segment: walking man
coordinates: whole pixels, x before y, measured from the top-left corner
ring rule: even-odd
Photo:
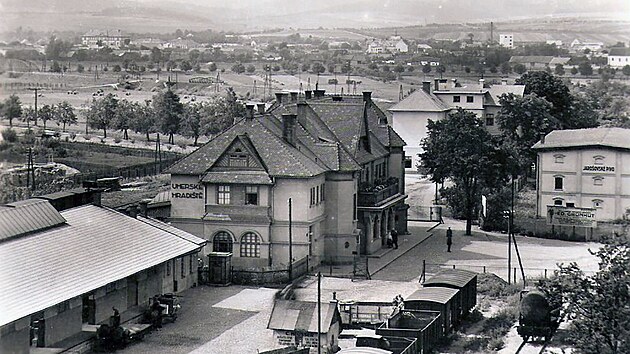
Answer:
[[[450,226],[446,232],[447,242],[447,248],[448,246],[447,252],[451,252],[452,239],[453,233]]]
[[[397,229],[392,229],[390,233],[392,238],[392,243],[394,247],[394,249],[397,249],[398,247],[398,234],[396,230]]]

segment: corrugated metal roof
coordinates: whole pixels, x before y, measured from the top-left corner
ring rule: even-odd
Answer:
[[[569,148],[576,147],[597,146],[630,149],[630,129],[618,128],[589,128],[589,129],[555,130],[546,135],[544,139],[544,143],[541,141],[537,142],[532,148],[541,150],[548,149]]]
[[[405,301],[425,301],[434,302],[438,303],[445,304],[453,298],[457,294],[459,290],[455,289],[440,287],[425,287],[427,288],[422,288],[416,291],[405,299]]]
[[[60,214],[68,221],[65,225],[0,243],[0,310],[0,326],[11,322],[64,301],[96,289],[169,260],[198,250],[203,240],[168,225],[148,219],[134,219],[111,209],[90,205],[65,210]]]
[[[58,211],[46,200],[34,199],[29,200],[12,203],[4,206],[0,206],[0,242],[7,239],[39,230],[50,228],[67,222]]]
[[[458,269],[450,269],[442,271],[425,281],[424,286],[431,285],[448,285],[453,286],[457,288],[462,288],[475,278],[478,274],[474,272]]]
[[[292,331],[298,329],[313,333],[317,333],[318,329],[317,320],[317,302],[309,302],[289,300],[276,300],[274,306],[268,325],[268,329],[279,330],[285,330]],[[335,312],[337,309],[335,303],[321,303],[322,316],[321,333],[326,333],[330,327],[334,318]]]

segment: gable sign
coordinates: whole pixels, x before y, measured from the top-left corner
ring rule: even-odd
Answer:
[[[589,208],[575,208],[559,206],[553,206],[549,205],[547,208],[547,224],[550,225],[569,226],[588,227],[597,227],[595,209]]]

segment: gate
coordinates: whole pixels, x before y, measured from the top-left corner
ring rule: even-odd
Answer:
[[[408,221],[427,221],[442,222],[442,206],[435,205],[431,206],[424,206],[410,205],[408,212]]]

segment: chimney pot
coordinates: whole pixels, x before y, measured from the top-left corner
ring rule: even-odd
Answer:
[[[283,137],[286,142],[295,147],[296,124],[296,119],[297,115],[293,114],[282,114]]]
[[[314,97],[317,98],[323,98],[325,94],[325,90],[321,90],[318,89],[314,90]]]
[[[246,104],[246,119],[250,120],[253,119],[254,113],[254,104]]]
[[[265,113],[265,103],[258,103],[257,106],[258,113],[261,114],[261,115]]]
[[[298,98],[298,93],[296,92],[292,92],[290,93],[291,101],[292,102],[296,102]]]
[[[422,86],[423,91],[425,91],[427,93],[431,93],[431,82],[429,81],[423,81]]]
[[[506,78],[502,78],[501,83],[503,85],[507,85],[508,81],[508,79]]]
[[[276,99],[276,101],[280,104],[284,103],[283,102],[283,93],[281,92],[277,92],[275,93]]]
[[[483,90],[484,88],[484,84],[485,80],[482,78],[478,80],[480,81],[479,82],[480,90]]]
[[[307,100],[312,98],[312,92],[311,90],[307,90],[303,92],[305,93],[305,99],[307,99]]]
[[[139,202],[140,210],[141,215],[145,217],[145,218],[148,217],[148,208],[149,200],[143,200]]]
[[[136,205],[133,205],[128,208],[128,213],[130,217],[137,218],[137,215],[138,211]]]
[[[371,102],[371,96],[372,92],[370,91],[363,91],[363,101],[366,102]]]

